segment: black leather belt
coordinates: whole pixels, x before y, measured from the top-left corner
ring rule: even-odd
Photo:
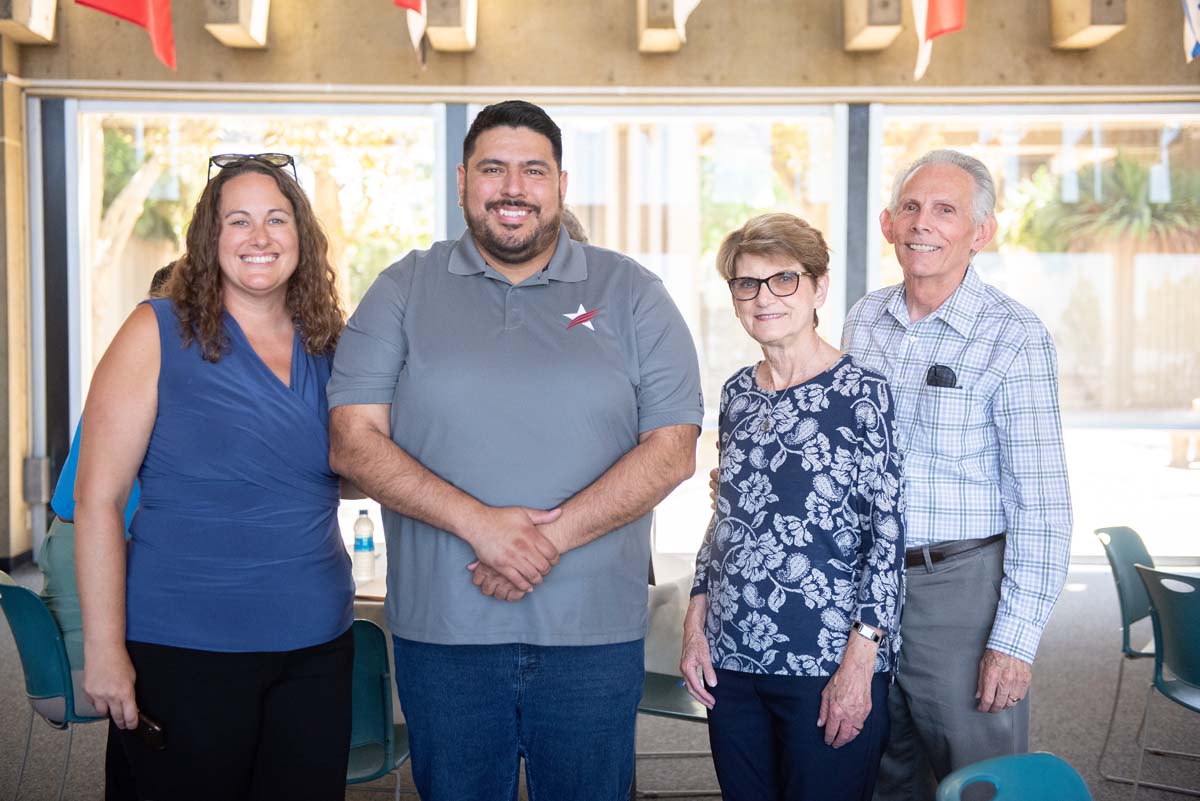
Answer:
[[[1005,534],[1001,533],[985,538],[954,541],[907,549],[905,555],[905,563],[908,568],[925,566],[927,552],[929,564],[936,564],[949,558],[971,552],[990,545],[1003,539]]]

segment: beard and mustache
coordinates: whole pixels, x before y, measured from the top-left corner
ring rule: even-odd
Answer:
[[[483,215],[476,215],[464,203],[464,215],[468,229],[477,245],[500,261],[508,265],[520,265],[526,263],[552,246],[558,239],[561,223],[561,198],[550,216],[542,217],[542,207],[525,201],[515,200],[495,201],[485,204]],[[489,224],[491,212],[498,206],[527,209],[537,220],[537,226],[527,234],[505,229],[496,230]]]

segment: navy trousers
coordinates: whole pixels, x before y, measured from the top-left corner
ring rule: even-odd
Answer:
[[[880,759],[889,735],[888,696],[890,674],[876,674],[872,683],[872,709],[859,736],[838,750],[824,744],[824,729],[817,726],[822,692],[830,678],[760,675],[717,669],[718,684],[710,690],[717,703],[708,713],[710,744],[724,801],[870,801],[877,775]]]

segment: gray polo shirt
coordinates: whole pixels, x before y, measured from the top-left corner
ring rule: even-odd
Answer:
[[[543,271],[516,286],[483,261],[469,234],[410,254],[380,274],[349,321],[339,344],[328,389],[329,406],[391,403],[392,440],[430,470],[487,505],[553,509],[589,485],[637,444],[640,433],[669,425],[701,423],[703,412],[697,356],[688,328],[659,278],[625,255],[571,241],[563,229],[553,258]],[[650,514],[565,555],[543,584],[516,604],[484,597],[471,582],[466,566],[475,556],[466,542],[444,531],[385,509],[383,513],[388,552],[387,615],[391,631],[403,638],[438,644],[528,643],[542,645],[586,645],[625,642],[645,636]]]

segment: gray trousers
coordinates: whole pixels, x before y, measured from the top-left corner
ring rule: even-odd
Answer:
[[[959,767],[991,757],[1028,751],[1029,696],[1015,706],[994,714],[978,712],[975,697],[979,666],[996,613],[1003,570],[1003,539],[983,548],[948,558],[937,564],[909,567],[901,628],[903,638],[898,676],[889,696],[891,737],[881,765],[873,801],[934,801],[935,782]]]

